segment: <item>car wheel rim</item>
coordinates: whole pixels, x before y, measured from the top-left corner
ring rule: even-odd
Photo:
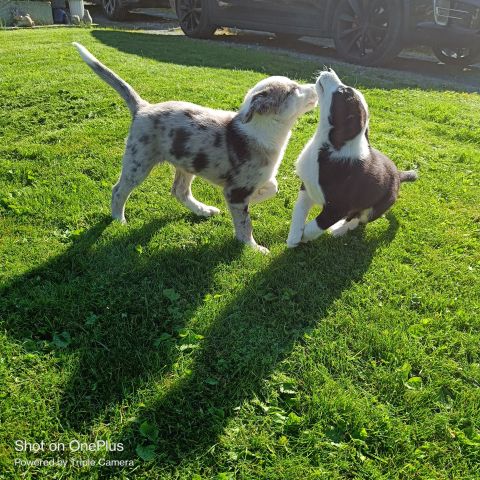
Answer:
[[[113,13],[115,9],[115,0],[103,0],[103,6],[105,13],[109,16],[111,16]]]
[[[338,32],[338,38],[347,53],[355,57],[365,57],[371,55],[383,45],[387,36],[391,23],[391,11],[387,0],[349,0],[342,3],[343,7],[338,18],[339,22],[337,26]]]
[[[183,0],[179,2],[178,10],[178,14],[180,23],[184,29],[188,32],[193,32],[199,26],[201,18],[202,10],[201,0]]]

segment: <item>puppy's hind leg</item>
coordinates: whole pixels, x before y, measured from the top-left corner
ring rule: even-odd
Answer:
[[[193,196],[191,190],[191,184],[195,176],[177,167],[176,169],[174,182],[172,187],[171,192],[183,205],[197,215],[207,217],[220,213],[219,209],[215,207],[206,205],[196,200]]]
[[[360,222],[359,216],[354,218],[341,220],[332,226],[329,230],[331,234],[335,237],[339,237],[344,235],[350,231],[355,229],[359,226]]]
[[[353,216],[339,222],[338,222],[329,229],[331,233],[334,237],[339,237],[344,235],[349,231],[356,229],[359,225],[366,224],[375,220],[385,213],[394,203],[396,199],[395,196],[388,195],[379,202],[374,207],[366,209]]]
[[[123,163],[121,175],[118,181],[112,189],[111,210],[113,218],[118,220],[123,223],[126,223],[124,212],[125,208],[125,204],[129,196],[135,187],[139,185],[148,175],[152,169],[155,163],[149,156],[145,156],[145,152],[138,152],[138,147],[134,148],[127,147],[126,151],[123,158]]]
[[[380,217],[390,209],[397,199],[397,195],[393,192],[389,192],[388,194],[383,197],[380,201],[371,208],[363,212],[360,218],[360,222],[365,223],[372,222]]]
[[[329,228],[333,226],[342,219],[344,215],[342,215],[334,208],[326,203],[322,212],[313,220],[306,225],[303,233],[302,240],[305,243],[314,240],[320,236]]]
[[[331,233],[334,237],[339,237],[344,235],[349,231],[356,229],[359,225],[366,224],[375,220],[388,210],[394,203],[396,199],[395,196],[387,195],[379,202],[374,207],[363,210],[353,217],[338,222],[329,229]]]

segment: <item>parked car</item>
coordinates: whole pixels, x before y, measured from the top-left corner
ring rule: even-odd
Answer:
[[[333,39],[338,53],[347,61],[364,65],[379,65],[391,61],[405,46],[422,45],[430,46],[438,59],[443,62],[463,66],[473,63],[480,55],[480,0],[267,0],[170,0],[171,7],[177,12],[181,27],[186,35],[197,38],[209,38],[218,27],[236,27],[242,29],[272,32],[279,35],[328,37]]]
[[[105,15],[110,19],[115,20],[124,20],[128,14],[129,10],[140,8],[160,8],[164,7],[168,8],[171,5],[168,0],[92,0],[97,4],[101,5]]]

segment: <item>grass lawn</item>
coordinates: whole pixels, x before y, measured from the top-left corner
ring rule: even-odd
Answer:
[[[121,156],[130,118],[122,99],[88,69],[69,42],[79,41],[130,83],[150,102],[180,99],[224,109],[237,109],[248,88],[268,74],[281,74],[309,82],[321,65],[278,54],[182,38],[105,30],[66,29],[0,32],[0,478],[5,479],[326,479],[480,479],[480,96],[397,82],[376,71],[337,66],[338,74],[364,91],[372,113],[371,140],[403,169],[419,167],[420,181],[403,186],[401,197],[388,216],[339,240],[327,236],[293,251],[284,245],[299,181],[292,170],[295,159],[317,126],[316,112],[304,116],[297,124],[278,177],[281,191],[276,198],[252,208],[256,239],[273,252],[265,257],[233,241],[233,227],[219,191],[200,179],[194,182],[194,192],[201,201],[222,207],[222,216],[199,221],[168,194],[174,174],[168,164],[158,167],[127,203],[127,227],[109,221],[110,191],[120,171]],[[123,444],[123,451],[77,451],[78,445],[99,440]],[[13,460],[58,459],[72,460],[65,466],[15,465]],[[45,442],[44,452],[15,451],[15,441]],[[98,462],[126,460],[125,466],[81,465],[75,460]],[[48,451],[51,442],[65,445],[65,452]]]

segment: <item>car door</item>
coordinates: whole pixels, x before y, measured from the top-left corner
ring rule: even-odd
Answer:
[[[322,27],[327,1],[323,0],[212,0],[212,15],[218,25],[259,30],[264,30],[278,33],[307,34],[314,32],[318,34]]]

